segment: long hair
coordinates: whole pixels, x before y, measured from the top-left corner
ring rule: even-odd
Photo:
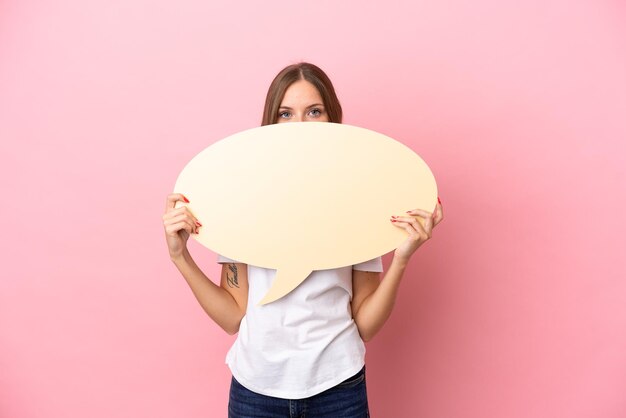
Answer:
[[[262,120],[262,126],[277,123],[279,107],[289,86],[296,81],[304,79],[313,84],[320,93],[326,111],[330,122],[342,123],[342,109],[332,84],[327,75],[318,67],[310,63],[305,62],[301,62],[286,67],[277,74],[270,86],[267,93]]]

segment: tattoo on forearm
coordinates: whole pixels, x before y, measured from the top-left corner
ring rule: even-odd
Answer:
[[[229,264],[228,266],[229,270],[234,274],[232,276],[227,273],[227,282],[230,287],[235,287],[239,288],[238,277],[238,273],[237,268],[235,264]]]

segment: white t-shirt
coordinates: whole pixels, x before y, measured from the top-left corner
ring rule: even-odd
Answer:
[[[382,258],[377,258],[351,266],[334,269],[313,271],[301,284],[281,299],[262,306],[257,306],[272,284],[277,270],[248,265],[248,278],[249,288],[247,310],[241,322],[237,338],[227,354],[225,361],[237,381],[250,390],[265,395],[288,399],[299,399],[312,396],[336,385],[355,374],[363,367],[365,358],[365,347],[352,316],[350,304],[352,296],[352,270],[382,272]],[[218,263],[237,261],[218,255]]]

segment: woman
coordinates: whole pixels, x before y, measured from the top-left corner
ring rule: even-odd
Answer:
[[[409,210],[407,214],[390,216],[390,224],[406,230],[408,237],[395,251],[389,269],[381,282],[382,262],[380,257],[357,265],[314,272],[292,292],[277,301],[261,306],[257,303],[270,287],[276,271],[246,264],[218,255],[218,262],[222,263],[221,282],[218,287],[202,273],[187,251],[186,244],[189,234],[196,233],[202,225],[186,207],[174,208],[177,200],[188,201],[182,194],[170,194],[167,199],[164,227],[171,259],[185,278],[197,299],[209,316],[229,334],[240,333],[225,358],[233,375],[230,388],[229,417],[369,417],[365,382],[364,341],[369,341],[381,328],[391,313],[401,279],[411,256],[432,235],[432,229],[444,218],[440,200],[433,213],[419,209]],[[278,123],[312,121],[342,123],[342,109],[331,82],[322,70],[308,62],[287,66],[275,78],[269,88],[265,103],[262,125]],[[416,216],[423,218],[424,227],[416,220]]]

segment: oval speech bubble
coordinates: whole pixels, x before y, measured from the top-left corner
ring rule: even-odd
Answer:
[[[183,194],[191,200],[189,204],[178,202],[178,206],[186,205],[204,226],[192,237],[211,250],[244,263],[278,270],[272,286],[260,303],[265,304],[277,300],[298,286],[312,271],[342,267],[366,261],[395,249],[407,237],[407,233],[390,222],[390,215],[404,215],[407,210],[417,208],[433,211],[437,202],[437,186],[432,172],[423,160],[408,147],[389,137],[367,129],[349,125],[323,122],[296,122],[263,126],[236,133],[213,144],[196,155],[184,168],[176,181],[174,192]]]

